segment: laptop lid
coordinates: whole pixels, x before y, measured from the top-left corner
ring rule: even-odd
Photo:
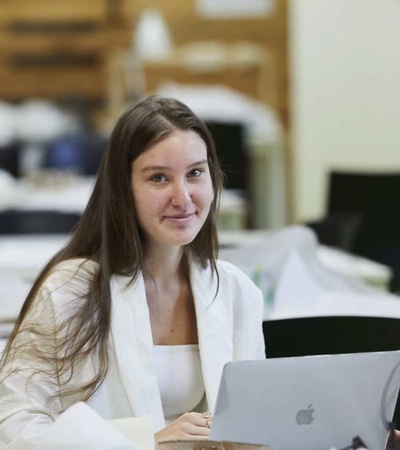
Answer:
[[[230,362],[225,365],[222,375],[209,439],[263,444],[281,450],[324,450],[333,447],[340,449],[351,445],[353,438],[359,436],[370,450],[380,450],[384,448],[387,437],[387,421],[392,418],[400,383],[400,351],[385,352],[325,355]]]

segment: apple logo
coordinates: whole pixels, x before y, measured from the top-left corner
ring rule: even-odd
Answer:
[[[297,412],[296,417],[296,423],[299,425],[308,425],[314,420],[313,415],[314,411],[316,411],[312,408],[312,404],[311,404],[306,408],[308,409],[302,409]]]

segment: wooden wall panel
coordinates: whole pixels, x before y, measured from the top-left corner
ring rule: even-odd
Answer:
[[[132,40],[133,28],[144,8],[154,7],[161,10],[171,31],[174,44],[179,45],[198,40],[216,39],[226,42],[234,42],[245,40],[259,44],[267,51],[273,61],[274,76],[266,77],[266,84],[274,80],[276,92],[273,106],[277,108],[285,124],[288,124],[287,27],[287,0],[276,0],[276,10],[272,15],[264,18],[239,20],[217,20],[201,17],[196,13],[195,0],[70,0],[63,2],[56,0],[0,0],[0,68],[8,66],[6,71],[0,69],[0,73],[15,74],[29,68],[27,63],[38,55],[37,71],[56,73],[44,56],[63,55],[76,55],[75,71],[87,72],[89,62],[98,59],[97,68],[100,74],[106,74],[103,65],[114,51],[118,51],[129,46]],[[16,91],[4,89],[8,82],[4,78],[0,80],[0,98],[8,99],[21,98],[30,90],[24,85],[24,94],[16,95]],[[102,97],[107,96],[107,80],[103,79],[98,85],[97,96]],[[86,24],[87,29],[80,29],[70,32],[61,26]],[[66,91],[74,87],[75,83],[70,83],[66,76],[64,81],[57,81],[60,86],[64,82]],[[25,57],[25,65],[15,64]],[[31,83],[32,93],[35,93],[35,84]],[[54,89],[49,87],[50,98]],[[51,28],[41,30],[41,26]],[[89,59],[85,65],[85,55]],[[68,70],[72,68],[71,61]],[[58,58],[54,58],[55,65]]]
[[[7,80],[6,88],[10,96],[17,101],[22,101],[31,98],[51,98],[56,100],[60,100],[70,95],[74,95],[78,92],[83,92],[94,101],[98,98],[99,92],[99,87],[105,90],[106,78],[105,73],[97,67],[77,70],[73,68],[67,68],[48,68],[44,71],[35,69],[14,70],[0,69],[0,84],[3,80]],[[68,78],[68,82],[64,81]]]
[[[275,0],[275,10],[270,16],[253,19],[213,19],[200,17],[196,10],[195,0],[175,0],[166,2],[162,0],[121,0],[121,7],[125,14],[132,18],[134,25],[144,8],[154,7],[161,10],[171,32],[174,44],[178,46],[195,40],[218,40],[229,43],[238,42],[243,40],[259,44],[266,50],[273,60],[274,76],[266,79],[268,83],[274,78],[276,93],[273,106],[277,109],[285,126],[289,126],[289,108],[288,51],[288,0]]]
[[[277,0],[274,14],[264,18],[236,20],[220,20],[201,17],[197,14],[194,0],[0,0],[0,100],[18,101],[33,97],[41,97],[56,100],[70,94],[79,94],[96,103],[103,102],[105,114],[110,90],[110,63],[114,56],[129,48],[132,40],[134,26],[144,8],[154,7],[161,10],[171,31],[174,44],[178,46],[192,41],[217,40],[228,43],[238,42],[243,40],[259,44],[267,54],[267,68],[262,79],[262,88],[254,86],[254,79],[260,78],[250,72],[217,75],[222,79],[202,76],[204,82],[222,81],[268,103],[277,110],[288,132],[289,125],[288,30],[288,0]],[[147,69],[147,84],[150,90],[166,75],[150,65]],[[290,151],[286,155],[288,169],[290,172]],[[175,72],[177,82],[186,75]],[[172,76],[176,69],[170,68]],[[199,79],[199,74],[192,79]]]
[[[144,64],[144,71],[147,91],[152,94],[162,83],[174,82],[182,84],[207,85],[224,85],[245,94],[254,99],[275,107],[276,103],[276,91],[270,87],[275,85],[275,76],[273,62],[265,54],[265,60],[245,67],[232,66],[228,65],[215,71],[197,71],[185,66],[174,60],[170,60],[164,63],[148,62]]]
[[[107,62],[111,53],[127,45],[128,41],[126,30],[113,22],[112,5],[116,5],[118,1],[102,0],[70,0],[63,2],[56,0],[1,0],[0,5],[0,100],[17,101],[32,97],[40,97],[57,100],[71,94],[80,95],[98,103],[105,100],[108,80]]]
[[[246,40],[261,45],[271,59],[268,64],[273,72],[265,75],[264,96],[268,104],[276,109],[288,134],[290,133],[290,98],[289,65],[288,30],[289,22],[289,0],[275,0],[275,11],[270,16],[256,19],[249,19],[221,20],[198,17],[195,6],[195,0],[175,0],[171,1],[157,0],[121,0],[126,11],[133,15],[133,23],[137,20],[142,9],[147,6],[156,7],[162,11],[172,35],[174,44],[179,45],[198,40],[216,39],[230,43]],[[285,153],[286,183],[287,199],[287,210],[289,219],[293,216],[292,211],[293,186],[291,184],[293,169],[293,160],[289,145],[290,139],[286,138]],[[153,71],[148,77],[150,88],[160,75]],[[253,95],[255,90],[244,82],[242,91],[249,95]],[[236,79],[235,86],[241,86]],[[272,95],[271,88],[275,91]]]
[[[7,23],[15,21],[54,21],[58,20],[81,21],[93,20],[105,22],[107,18],[108,6],[107,0],[69,0],[65,1],[55,0],[1,0],[0,13],[0,22]]]

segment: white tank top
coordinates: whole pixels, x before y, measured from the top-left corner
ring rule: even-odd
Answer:
[[[203,398],[205,391],[201,368],[200,356],[198,346],[194,344],[192,345],[176,345],[172,346],[164,345],[159,346],[157,345],[153,346],[154,358],[163,409],[166,422],[169,423],[185,412],[193,411]]]

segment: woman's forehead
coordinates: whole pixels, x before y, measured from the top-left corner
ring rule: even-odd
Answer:
[[[207,147],[203,139],[194,131],[187,131],[175,130],[163,139],[155,143],[147,149],[136,158],[138,165],[147,164],[164,164],[162,165],[176,164],[182,162],[189,164],[193,164],[197,161],[207,160]]]

